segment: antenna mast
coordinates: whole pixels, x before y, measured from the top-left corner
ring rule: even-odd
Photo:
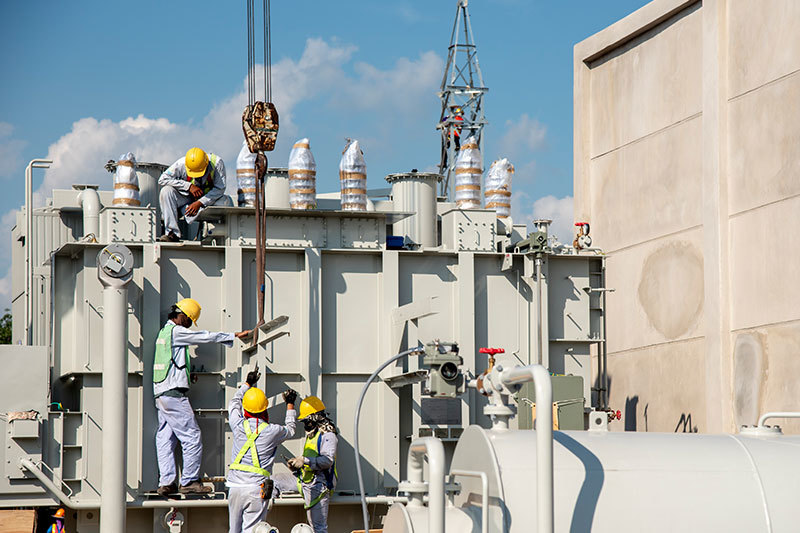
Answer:
[[[484,85],[479,65],[468,9],[468,0],[457,0],[457,10],[448,50],[448,58],[440,89],[441,113],[437,127],[441,132],[441,158],[438,172],[444,176],[441,185],[440,194],[449,198],[451,179],[454,175],[455,161],[461,141],[472,135],[476,136],[480,150],[483,154],[483,128],[486,124],[482,102],[483,95],[489,90]]]

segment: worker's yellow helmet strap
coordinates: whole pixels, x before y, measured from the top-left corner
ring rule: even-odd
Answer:
[[[249,472],[258,474],[268,477],[272,474],[268,470],[261,468],[255,444],[256,437],[269,425],[265,422],[261,423],[256,431],[252,431],[249,422],[246,418],[243,423],[245,433],[248,438],[244,445],[240,450],[233,463],[229,465],[229,469]],[[251,454],[252,466],[240,463],[249,448]]]

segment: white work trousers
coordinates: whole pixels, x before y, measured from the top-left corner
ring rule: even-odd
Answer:
[[[251,533],[259,522],[266,520],[266,516],[269,508],[269,500],[261,499],[261,489],[258,485],[243,487],[245,486],[229,486],[228,498],[229,516],[229,533]]]
[[[159,485],[164,487],[176,481],[176,469],[174,452],[176,444],[180,441],[183,458],[183,466],[180,481],[180,485],[186,485],[199,479],[202,456],[202,448],[201,433],[188,398],[161,396],[155,399],[157,410],[159,426],[156,435],[157,454],[160,478]]]
[[[169,185],[166,185],[161,188],[160,195],[160,205],[165,227],[165,234],[170,232],[178,237],[182,237],[178,224],[179,213],[183,213],[186,206],[196,201],[188,192],[181,191]],[[187,224],[193,223],[203,208],[202,208],[193,216],[184,216]]]
[[[307,519],[308,523],[313,529],[315,533],[327,533],[328,529],[327,525],[329,510],[329,505],[330,495],[326,495],[315,505],[310,509],[307,510]],[[275,474],[272,478],[277,489],[276,493],[287,493],[292,492],[297,493],[297,478],[289,474]],[[302,484],[304,498],[305,502],[310,502],[317,498],[321,492],[327,490],[325,483],[317,479],[312,484]]]

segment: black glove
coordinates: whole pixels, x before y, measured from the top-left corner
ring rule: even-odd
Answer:
[[[283,393],[283,398],[286,404],[295,404],[298,394],[295,390],[294,390],[290,388]]]
[[[259,370],[255,370],[248,373],[246,379],[247,384],[251,387],[254,387],[257,383],[261,376],[260,372],[257,371]]]

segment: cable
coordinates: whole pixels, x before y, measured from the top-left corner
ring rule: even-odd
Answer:
[[[417,347],[397,354],[386,361],[373,372],[365,384],[361,392],[356,408],[354,422],[355,433],[354,440],[354,450],[357,473],[358,478],[364,528],[365,533],[369,531],[369,515],[364,487],[361,464],[361,458],[359,448],[359,427],[361,407],[369,386],[375,379],[382,370],[392,363],[400,359],[409,355],[423,353],[424,349],[422,344],[418,343]]]

